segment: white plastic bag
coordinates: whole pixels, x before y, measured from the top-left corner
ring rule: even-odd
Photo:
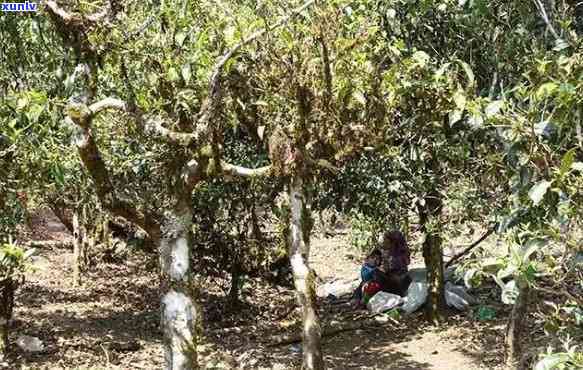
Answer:
[[[403,298],[397,295],[381,291],[375,294],[368,302],[367,307],[372,313],[381,313],[396,307],[403,303]]]
[[[327,283],[318,287],[317,292],[317,297],[325,298],[331,296],[338,298],[348,295],[352,294],[359,285],[360,281],[359,279],[357,280],[347,281],[343,280],[339,280]]]
[[[445,285],[445,297],[447,305],[451,307],[454,307],[459,310],[465,310],[472,304],[476,303],[475,298],[468,294],[462,286],[458,286],[448,282]]]
[[[16,343],[18,347],[22,350],[26,352],[40,352],[44,350],[44,346],[42,342],[39,338],[25,335],[22,335],[17,338]]]
[[[405,301],[401,308],[404,312],[409,314],[415,312],[418,308],[424,304],[427,298],[428,294],[428,286],[426,282],[418,281],[413,281],[409,286],[407,293],[407,295],[404,300]]]

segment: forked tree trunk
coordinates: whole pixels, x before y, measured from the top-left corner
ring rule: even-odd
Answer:
[[[437,191],[432,191],[424,198],[424,204],[418,204],[421,228],[424,235],[423,248],[423,255],[427,270],[428,298],[425,306],[425,310],[427,320],[437,325],[443,318],[443,313],[446,306],[445,300],[444,277],[444,268],[440,221],[440,217],[442,205],[441,197]]]
[[[521,370],[525,369],[522,359],[523,352],[522,347],[522,339],[525,334],[524,332],[526,324],[526,320],[528,312],[528,306],[531,292],[527,284],[518,283],[519,289],[519,294],[514,304],[506,330],[506,336],[505,340],[506,350],[506,368],[509,370]]]
[[[189,370],[198,368],[196,348],[197,344],[197,323],[199,314],[193,299],[194,291],[192,281],[190,262],[190,247],[192,243],[192,215],[187,202],[183,201],[172,213],[168,214],[162,228],[162,237],[160,245],[161,291],[162,295],[161,302],[161,325],[164,336],[165,370]]]
[[[289,191],[290,211],[289,250],[289,255],[298,301],[303,313],[303,330],[302,334],[303,344],[303,369],[315,370],[324,369],[325,367],[321,349],[321,328],[316,308],[315,275],[309,266],[308,260],[309,256],[309,237],[311,221],[310,210],[306,203],[306,194],[302,178],[294,177],[291,182]]]

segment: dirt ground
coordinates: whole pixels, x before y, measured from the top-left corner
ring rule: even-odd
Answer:
[[[72,287],[72,251],[67,248],[41,248],[34,262],[35,271],[29,273],[25,286],[18,292],[12,339],[21,334],[39,337],[46,347],[42,353],[32,355],[15,348],[4,368],[15,369],[161,369],[163,359],[158,310],[158,278],[152,263],[152,256],[133,254],[125,264],[96,263],[85,273],[82,287]],[[482,322],[475,319],[475,309],[463,313],[451,312],[446,323],[439,327],[428,326],[417,313],[391,322],[340,333],[323,339],[323,348],[328,366],[333,369],[496,369],[499,365],[507,308],[495,307],[498,313],[494,320]],[[297,332],[300,316],[294,306],[293,290],[271,286],[250,278],[242,289],[243,303],[235,307],[227,305],[223,283],[215,281],[206,281],[199,297],[204,313],[204,343],[199,346],[201,360],[208,368],[295,369],[301,364],[301,346],[294,344],[272,346],[273,338]],[[349,248],[345,237],[341,235],[328,238],[314,238],[312,246],[312,265],[322,280],[349,279],[358,276],[360,256]],[[324,328],[332,321],[347,322],[359,320],[367,312],[351,310],[350,306],[322,301],[319,305]],[[37,239],[61,239],[69,237],[61,224],[45,214],[35,221],[37,230],[30,237]]]

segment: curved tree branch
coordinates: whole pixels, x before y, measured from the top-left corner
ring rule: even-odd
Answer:
[[[88,106],[89,114],[91,118],[97,114],[105,110],[112,109],[119,110],[130,114],[135,117],[139,124],[146,132],[150,132],[170,142],[186,147],[199,144],[202,136],[202,132],[192,133],[187,133],[174,131],[164,127],[160,118],[152,118],[146,119],[143,114],[139,109],[132,109],[125,101],[118,99],[109,97]]]
[[[551,20],[550,19],[543,3],[539,0],[533,0],[536,6],[540,13],[541,17],[549,29],[555,40],[560,40],[561,38],[560,36],[553,25]]]
[[[489,228],[486,233],[482,235],[479,239],[470,245],[461,252],[454,256],[446,263],[445,268],[447,268],[450,266],[462,257],[468,253],[493,233],[494,233],[498,226],[497,222],[496,224]]]
[[[159,240],[160,236],[160,226],[154,213],[147,211],[142,212],[138,210],[129,202],[118,197],[111,179],[110,174],[100,152],[92,132],[91,122],[92,116],[87,114],[75,115],[69,114],[64,120],[69,124],[79,127],[79,133],[75,143],[84,166],[95,184],[96,193],[104,208],[114,215],[119,216],[137,225],[148,233],[152,239]]]
[[[66,25],[71,26],[83,26],[88,23],[95,24],[104,20],[109,13],[111,12],[112,8],[111,3],[108,1],[106,6],[99,12],[86,16],[80,15],[82,14],[68,12],[59,6],[56,1],[49,0],[44,2],[49,11],[54,15],[61,19]]]

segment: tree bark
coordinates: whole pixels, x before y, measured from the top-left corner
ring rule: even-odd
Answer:
[[[442,202],[440,194],[435,190],[430,192],[425,196],[423,204],[418,204],[421,228],[424,235],[423,248],[423,255],[427,270],[428,298],[425,307],[425,312],[427,320],[437,325],[443,318],[443,313],[446,306],[445,300],[444,277],[444,268],[440,222],[440,218],[442,206]]]
[[[241,266],[237,260],[237,256],[235,256],[233,263],[231,267],[231,286],[229,292],[229,303],[232,305],[236,305],[239,301],[239,287],[241,275]]]
[[[49,203],[49,207],[53,213],[59,220],[67,229],[71,233],[75,232],[74,231],[72,219],[68,215],[67,209],[63,203],[58,201],[52,201]]]
[[[9,343],[8,339],[9,327],[9,323],[12,317],[13,306],[14,302],[15,284],[11,277],[8,278],[0,282],[0,353],[0,360],[4,359],[7,353]]]
[[[72,222],[73,230],[73,256],[74,254],[73,263],[73,285],[78,287],[81,283],[82,255],[83,241],[83,237],[79,220],[79,217],[77,213],[74,213]]]
[[[0,360],[4,360],[7,354],[9,342],[8,341],[8,321],[4,317],[0,317]]]
[[[509,370],[521,370],[526,369],[525,365],[522,361],[522,355],[523,353],[521,340],[524,335],[524,331],[528,312],[528,306],[531,292],[527,284],[522,284],[517,281],[519,288],[519,293],[512,310],[506,330],[506,336],[505,340],[506,350],[506,368]]]
[[[196,348],[197,344],[197,325],[199,311],[195,305],[193,299],[194,291],[192,281],[190,262],[190,247],[192,243],[192,215],[187,201],[183,200],[173,211],[168,214],[162,228],[162,239],[160,243],[161,289],[162,294],[161,305],[161,325],[164,336],[165,370],[188,370],[198,368]]]
[[[303,312],[303,331],[302,335],[303,343],[303,369],[316,370],[325,369],[321,348],[321,328],[316,306],[315,281],[315,274],[310,268],[308,263],[309,253],[309,237],[311,221],[310,209],[307,205],[306,193],[303,180],[297,176],[291,179],[289,192],[290,204],[289,254],[297,297],[298,303]]]

